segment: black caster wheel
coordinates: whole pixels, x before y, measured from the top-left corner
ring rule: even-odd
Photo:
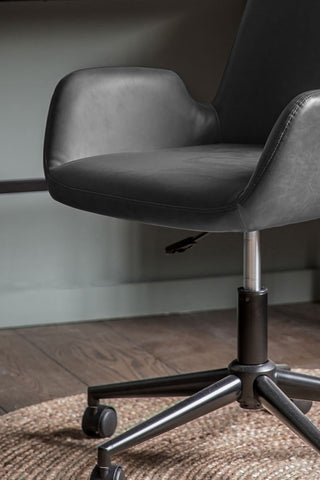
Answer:
[[[102,405],[98,405],[93,407],[89,405],[85,410],[82,419],[82,429],[84,433],[88,436],[93,437],[103,438],[112,436],[116,429],[117,425],[117,414],[114,408]]]
[[[303,412],[301,413],[307,414],[310,410],[312,406],[312,401],[308,400],[292,399],[292,402]]]
[[[113,464],[109,466],[111,467],[105,468],[100,468],[97,464],[91,473],[89,480],[126,480],[126,479],[123,468],[117,464]]]

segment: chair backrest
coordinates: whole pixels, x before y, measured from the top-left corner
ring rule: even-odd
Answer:
[[[320,0],[248,0],[240,27],[217,95],[213,103],[220,116],[222,141],[236,143],[265,143],[272,127],[283,108],[298,94],[306,91],[320,88]]]

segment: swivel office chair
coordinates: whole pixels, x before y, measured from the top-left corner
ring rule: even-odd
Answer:
[[[266,408],[313,447],[320,452],[320,432],[304,413],[302,402],[293,400],[320,401],[320,378],[291,372],[288,366],[277,365],[267,357],[267,290],[261,286],[259,230],[320,218],[320,0],[248,0],[232,52],[216,97],[212,104],[198,103],[190,97],[181,79],[172,71],[144,68],[94,68],[73,72],[60,82],[53,96],[47,123],[44,153],[45,173],[52,198],[69,206],[91,212],[163,226],[197,231],[194,237],[173,247],[172,251],[186,249],[204,232],[244,232],[244,270],[243,287],[239,289],[238,328],[238,356],[225,369],[88,388],[88,406],[83,417],[83,429],[89,436],[112,436],[116,425],[116,414],[112,408],[98,404],[101,398],[136,396],[190,396],[163,412],[99,446],[97,463],[91,474],[91,480],[124,480],[124,470],[111,462],[111,455],[237,400],[242,408],[253,409]]]

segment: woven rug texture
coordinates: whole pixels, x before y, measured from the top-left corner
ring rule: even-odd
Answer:
[[[320,455],[307,445],[276,418],[264,411],[245,411],[234,404],[216,411],[114,457],[112,462],[119,463],[124,469],[128,480],[307,480],[320,480]],[[96,445],[102,441],[85,438],[80,427],[82,414],[86,404],[85,394],[50,401],[15,411],[0,417],[0,480],[87,480],[90,473],[96,462]],[[118,433],[168,406],[179,399],[146,399],[119,399],[108,402],[117,409],[119,417]],[[314,403],[308,416],[320,427],[320,403]],[[320,376],[320,370],[307,371],[303,372]]]

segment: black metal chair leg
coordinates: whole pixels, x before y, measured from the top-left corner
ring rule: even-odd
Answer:
[[[255,390],[258,395],[259,400],[264,407],[277,417],[299,436],[308,443],[319,453],[320,451],[320,431],[300,410],[286,395],[276,384],[272,379],[264,375],[260,375],[255,381]]]
[[[111,384],[88,387],[88,404],[93,407],[99,403],[99,399],[108,398],[138,397],[147,396],[189,396],[210,385],[226,377],[229,373],[228,368],[222,368],[224,369],[206,371],[163,377]]]
[[[111,440],[99,446],[98,453],[98,467],[105,468],[109,466],[111,461],[110,456],[161,434],[235,401],[239,397],[241,390],[241,380],[234,375],[230,375],[225,378],[203,389],[190,397],[179,402],[166,410],[143,422]]]
[[[291,369],[291,367],[287,364],[276,364],[277,369],[282,370],[290,371]]]
[[[289,371],[276,371],[276,382],[279,387],[289,396],[293,398],[303,399],[308,400],[320,401],[320,378],[318,377],[302,374]]]

